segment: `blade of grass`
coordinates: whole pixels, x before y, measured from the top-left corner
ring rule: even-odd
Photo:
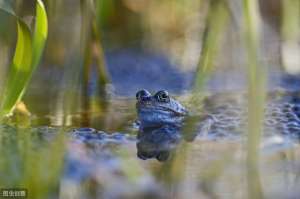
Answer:
[[[11,112],[16,103],[21,97],[25,84],[27,80],[26,75],[30,72],[31,68],[32,58],[32,43],[30,31],[26,24],[18,19],[17,26],[18,24],[18,36],[16,48],[10,72],[8,76],[8,80],[5,89],[2,101],[0,116],[1,117]]]
[[[218,50],[220,46],[221,41],[224,30],[228,21],[229,15],[228,10],[226,4],[223,0],[218,0],[216,1],[210,1],[209,9],[205,31],[203,37],[203,44],[202,51],[197,70],[193,87],[194,93],[190,101],[191,104],[195,104],[199,105],[202,101],[202,96],[203,87],[205,83],[212,71],[214,66],[214,60],[217,55]],[[189,146],[185,141],[178,146],[178,150],[174,153],[172,159],[168,163],[163,166],[162,171],[163,176],[165,181],[169,183],[171,189],[177,186],[177,185],[185,176],[186,167],[187,162],[187,158],[189,151]],[[195,130],[196,120],[192,120],[190,121],[185,121],[188,123],[183,127],[182,131],[184,135],[188,135]],[[175,192],[174,194],[180,194]]]
[[[116,12],[115,7],[117,2],[116,1],[106,0],[96,0],[96,19],[98,24],[96,25],[99,27],[104,26],[110,23],[109,19],[110,19],[111,16],[115,15]]]
[[[243,0],[244,16],[244,33],[245,39],[244,39],[246,46],[248,62],[248,129],[247,152],[247,168],[248,198],[263,198],[263,193],[261,185],[258,167],[259,155],[259,147],[260,139],[262,131],[262,123],[264,110],[265,92],[265,76],[266,72],[263,66],[259,62],[259,55],[258,51],[259,47],[259,31],[260,19],[258,6],[258,2],[255,0]]]
[[[48,28],[46,12],[43,4],[41,0],[37,0],[35,30],[32,38],[31,32],[26,24],[20,19],[15,15],[11,9],[6,9],[5,11],[15,16],[17,21],[18,32],[18,36],[16,48],[15,53],[8,78],[3,97],[0,112],[0,118],[12,112],[15,105],[22,97],[25,91],[27,85],[30,79],[40,60],[44,47],[47,36]],[[7,6],[3,8],[7,8]]]
[[[202,91],[204,85],[209,76],[213,69],[214,65],[214,61],[217,55],[218,49],[219,49],[223,33],[225,28],[228,23],[229,15],[227,7],[223,0],[218,0],[214,1],[210,1],[210,9],[208,14],[207,23],[203,37],[204,37],[203,42],[202,52],[197,69],[194,85],[194,91],[198,92]]]
[[[202,47],[200,59],[198,64],[194,82],[193,89],[193,94],[190,99],[190,103],[200,108],[202,103],[203,97],[204,85],[209,78],[214,68],[215,58],[217,57],[218,51],[220,47],[223,36],[224,31],[229,21],[229,13],[228,9],[224,0],[218,0],[214,1],[209,1],[209,8],[206,25],[203,35]]]
[[[98,71],[98,80],[100,84],[99,86],[100,88],[104,85],[110,82],[110,78],[109,78],[105,63],[103,47],[102,47],[100,31],[99,32],[100,22],[97,20],[100,20],[99,14],[102,14],[98,12],[97,13],[95,7],[99,8],[100,1],[97,1],[97,2],[96,6],[93,1],[84,1],[80,4],[82,5],[83,13],[83,17],[85,17],[90,21],[87,23],[87,27],[89,30],[89,35],[85,35],[89,37],[90,37],[87,41],[87,47],[91,49],[95,49],[93,55],[96,60],[97,67]],[[86,12],[90,13],[88,16]],[[87,49],[84,50],[87,51]]]
[[[82,25],[81,34],[83,61],[84,80],[83,83],[84,88],[83,91],[84,95],[83,102],[83,106],[84,110],[92,111],[99,110],[99,112],[106,107],[99,99],[99,95],[104,98],[106,95],[106,86],[110,81],[110,79],[106,67],[104,56],[104,52],[102,47],[100,33],[97,21],[98,17],[96,15],[99,13],[96,13],[95,6],[98,7],[98,5],[95,5],[93,1],[87,1],[81,0]],[[94,59],[97,67],[96,75],[97,81],[97,92],[89,93],[89,82],[93,73],[94,68],[92,66]],[[91,119],[94,115],[85,115],[85,126],[90,125]],[[96,2],[99,3],[99,1]]]
[[[31,72],[33,72],[36,68],[41,58],[47,37],[48,33],[48,24],[46,11],[44,6],[41,0],[37,0],[36,14],[36,18],[35,29],[33,37],[33,53],[32,68]]]

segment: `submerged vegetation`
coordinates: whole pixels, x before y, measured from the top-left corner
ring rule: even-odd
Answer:
[[[294,0],[227,0],[164,1],[106,0],[80,0],[76,1],[62,0],[32,0],[28,1],[0,0],[0,189],[11,188],[25,188],[28,192],[28,198],[73,198],[76,193],[83,189],[87,192],[86,197],[95,197],[100,190],[94,190],[96,182],[88,181],[79,188],[62,180],[64,174],[66,154],[71,147],[68,141],[68,132],[75,127],[92,127],[105,132],[123,132],[131,134],[137,133],[131,128],[136,117],[133,102],[135,92],[145,87],[150,90],[167,89],[178,95],[191,110],[192,116],[188,118],[182,131],[186,136],[197,129],[204,98],[217,91],[225,92],[235,90],[247,91],[248,126],[244,130],[247,141],[223,141],[204,140],[180,143],[170,160],[164,163],[150,162],[143,162],[136,159],[135,152],[131,147],[116,152],[128,184],[133,187],[142,179],[148,182],[155,178],[167,191],[167,198],[269,198],[296,197],[300,194],[297,187],[300,183],[297,179],[300,167],[298,155],[299,146],[275,152],[270,156],[261,153],[264,110],[269,87],[268,82],[273,73],[289,77],[299,84],[300,53],[300,1]],[[110,186],[122,185],[113,180],[108,182],[104,175],[103,190]],[[46,140],[38,135],[47,132]],[[82,153],[80,147],[73,151]],[[95,174],[96,181],[102,177]],[[284,169],[276,172],[281,165]],[[150,177],[142,178],[150,173]]]

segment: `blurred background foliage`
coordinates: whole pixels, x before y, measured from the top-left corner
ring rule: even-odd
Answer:
[[[57,125],[71,125],[74,120],[89,121],[80,125],[90,125],[93,117],[100,118],[108,111],[108,100],[112,94],[114,99],[121,96],[133,96],[137,89],[144,88],[151,90],[167,89],[174,93],[180,94],[193,87],[198,91],[203,86],[212,90],[220,90],[233,89],[245,84],[246,71],[244,66],[247,62],[244,34],[246,24],[244,20],[242,1],[233,0],[223,1],[219,9],[214,6],[220,2],[201,0],[190,1],[174,0],[170,1],[122,0],[85,0],[77,1],[65,0],[61,1],[53,0],[44,1],[48,16],[49,24],[49,34],[41,64],[32,79],[24,99],[30,110],[36,114],[38,118],[44,117],[44,121],[37,121]],[[258,60],[272,70],[272,75],[285,71],[290,74],[298,74],[299,62],[299,1],[264,0],[258,2],[258,16],[250,12],[250,17],[258,17],[260,23],[258,32],[260,44],[258,51]],[[12,55],[16,38],[15,22],[11,17],[0,10],[1,68],[1,85],[4,85],[5,78]],[[2,0],[11,4],[15,12],[27,22],[31,21],[34,15],[35,0],[24,1]],[[47,85],[47,95],[45,89],[43,85]],[[88,118],[82,120],[83,115]],[[208,79],[211,83],[205,84]]]

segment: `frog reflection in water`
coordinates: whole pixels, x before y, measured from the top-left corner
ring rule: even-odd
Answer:
[[[178,102],[170,97],[167,91],[162,90],[153,95],[146,90],[141,90],[136,93],[137,104],[136,105],[138,119],[140,123],[139,130],[137,138],[137,154],[139,158],[144,159],[152,158],[156,158],[160,161],[164,161],[168,159],[170,153],[176,146],[180,141],[182,137],[180,131],[184,118],[188,113],[186,109]]]
[[[112,197],[115,198],[143,198],[144,191],[147,197],[160,198],[155,196],[160,193],[161,187],[157,186],[156,181],[146,180],[148,182],[137,180],[132,181],[128,178],[128,174],[124,168],[122,161],[124,157],[119,157],[114,153],[117,145],[119,146],[136,144],[138,157],[144,160],[154,158],[160,161],[165,161],[169,159],[171,151],[175,150],[176,147],[183,137],[180,130],[185,116],[187,115],[187,111],[181,104],[170,97],[167,91],[158,91],[154,96],[144,89],[136,93],[137,102],[136,105],[139,124],[139,130],[137,136],[121,133],[108,133],[90,128],[83,128],[75,129],[72,133],[73,138],[68,146],[67,154],[65,158],[64,175],[62,182],[62,186],[64,190],[68,190],[68,186],[71,186],[70,190],[75,190],[74,186],[81,190],[82,184],[92,180],[93,184],[99,184],[101,196],[100,198],[107,198],[107,196],[121,196],[130,193],[130,197]],[[138,197],[132,197],[132,187],[135,187],[135,192],[139,193]],[[145,176],[150,179],[146,172],[141,178]],[[116,189],[116,187],[122,187],[122,189]],[[144,188],[138,188],[139,186]]]

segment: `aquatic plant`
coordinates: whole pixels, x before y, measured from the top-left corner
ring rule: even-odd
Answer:
[[[209,10],[206,24],[205,29],[203,35],[201,56],[200,57],[198,64],[193,87],[195,92],[199,92],[203,91],[203,87],[210,76],[214,72],[215,60],[219,54],[222,39],[224,39],[224,31],[229,20],[229,12],[226,3],[222,0],[215,1],[210,1],[209,6]]]
[[[15,51],[13,59],[1,99],[0,114],[0,118],[12,112],[13,109],[16,104],[22,97],[31,78],[33,73],[38,65],[43,51],[48,32],[48,25],[46,11],[43,4],[42,0],[37,0],[36,7],[35,29],[33,33],[31,33],[29,26],[20,18],[15,14],[13,10],[7,2],[1,0],[0,9],[1,9],[15,17],[17,23],[18,37]]]
[[[262,132],[262,125],[264,110],[265,100],[266,90],[265,92],[266,80],[266,69],[262,64],[259,59],[259,55],[260,49],[259,42],[260,38],[259,34],[260,24],[260,16],[259,12],[258,1],[252,0],[244,0],[243,5],[244,19],[245,23],[244,30],[244,41],[246,45],[247,58],[247,62],[248,92],[248,118],[247,141],[247,169],[248,191],[248,198],[263,198],[263,195],[258,168],[259,154],[259,145]]]

